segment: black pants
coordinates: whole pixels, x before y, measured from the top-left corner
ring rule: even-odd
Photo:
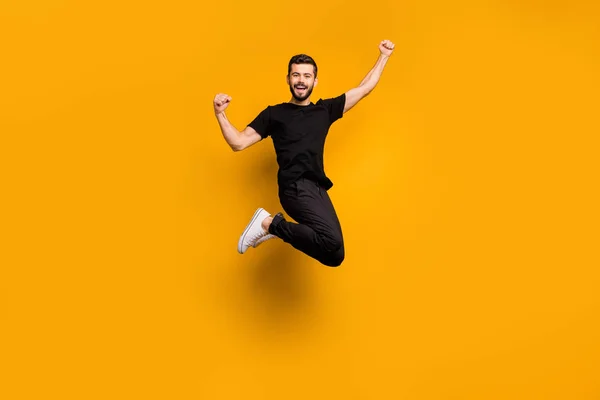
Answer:
[[[289,222],[280,214],[275,215],[269,229],[269,233],[279,237],[284,241],[327,266],[335,267],[341,265],[345,255],[341,226],[332,203],[326,190],[321,187],[315,182],[308,179],[302,178],[289,186],[279,190],[279,196],[281,204],[286,213],[298,223]]]

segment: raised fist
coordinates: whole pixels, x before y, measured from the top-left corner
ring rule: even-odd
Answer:
[[[379,49],[381,53],[382,54],[389,57],[392,53],[395,46],[390,40],[382,40],[379,45]]]
[[[214,101],[214,109],[216,114],[218,114],[224,111],[228,106],[232,99],[229,95],[221,93],[220,93],[215,96]]]

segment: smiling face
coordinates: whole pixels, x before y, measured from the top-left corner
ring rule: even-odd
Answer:
[[[301,102],[308,99],[317,83],[317,79],[315,77],[315,73],[313,65],[309,64],[292,64],[290,72],[287,78],[287,82],[290,88],[290,91],[295,100]]]

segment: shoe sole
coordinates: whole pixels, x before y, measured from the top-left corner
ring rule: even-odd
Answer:
[[[240,238],[238,242],[238,253],[243,254],[242,250],[243,242],[247,233],[252,225],[255,221],[258,216],[264,209],[262,208],[258,208],[254,214],[251,220],[244,231]]]

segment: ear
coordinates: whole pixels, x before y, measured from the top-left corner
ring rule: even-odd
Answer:
[[[318,78],[315,78],[313,87],[316,87],[318,83]]]
[[[289,75],[290,74],[286,75],[286,82],[288,86],[290,83],[290,79]]]

